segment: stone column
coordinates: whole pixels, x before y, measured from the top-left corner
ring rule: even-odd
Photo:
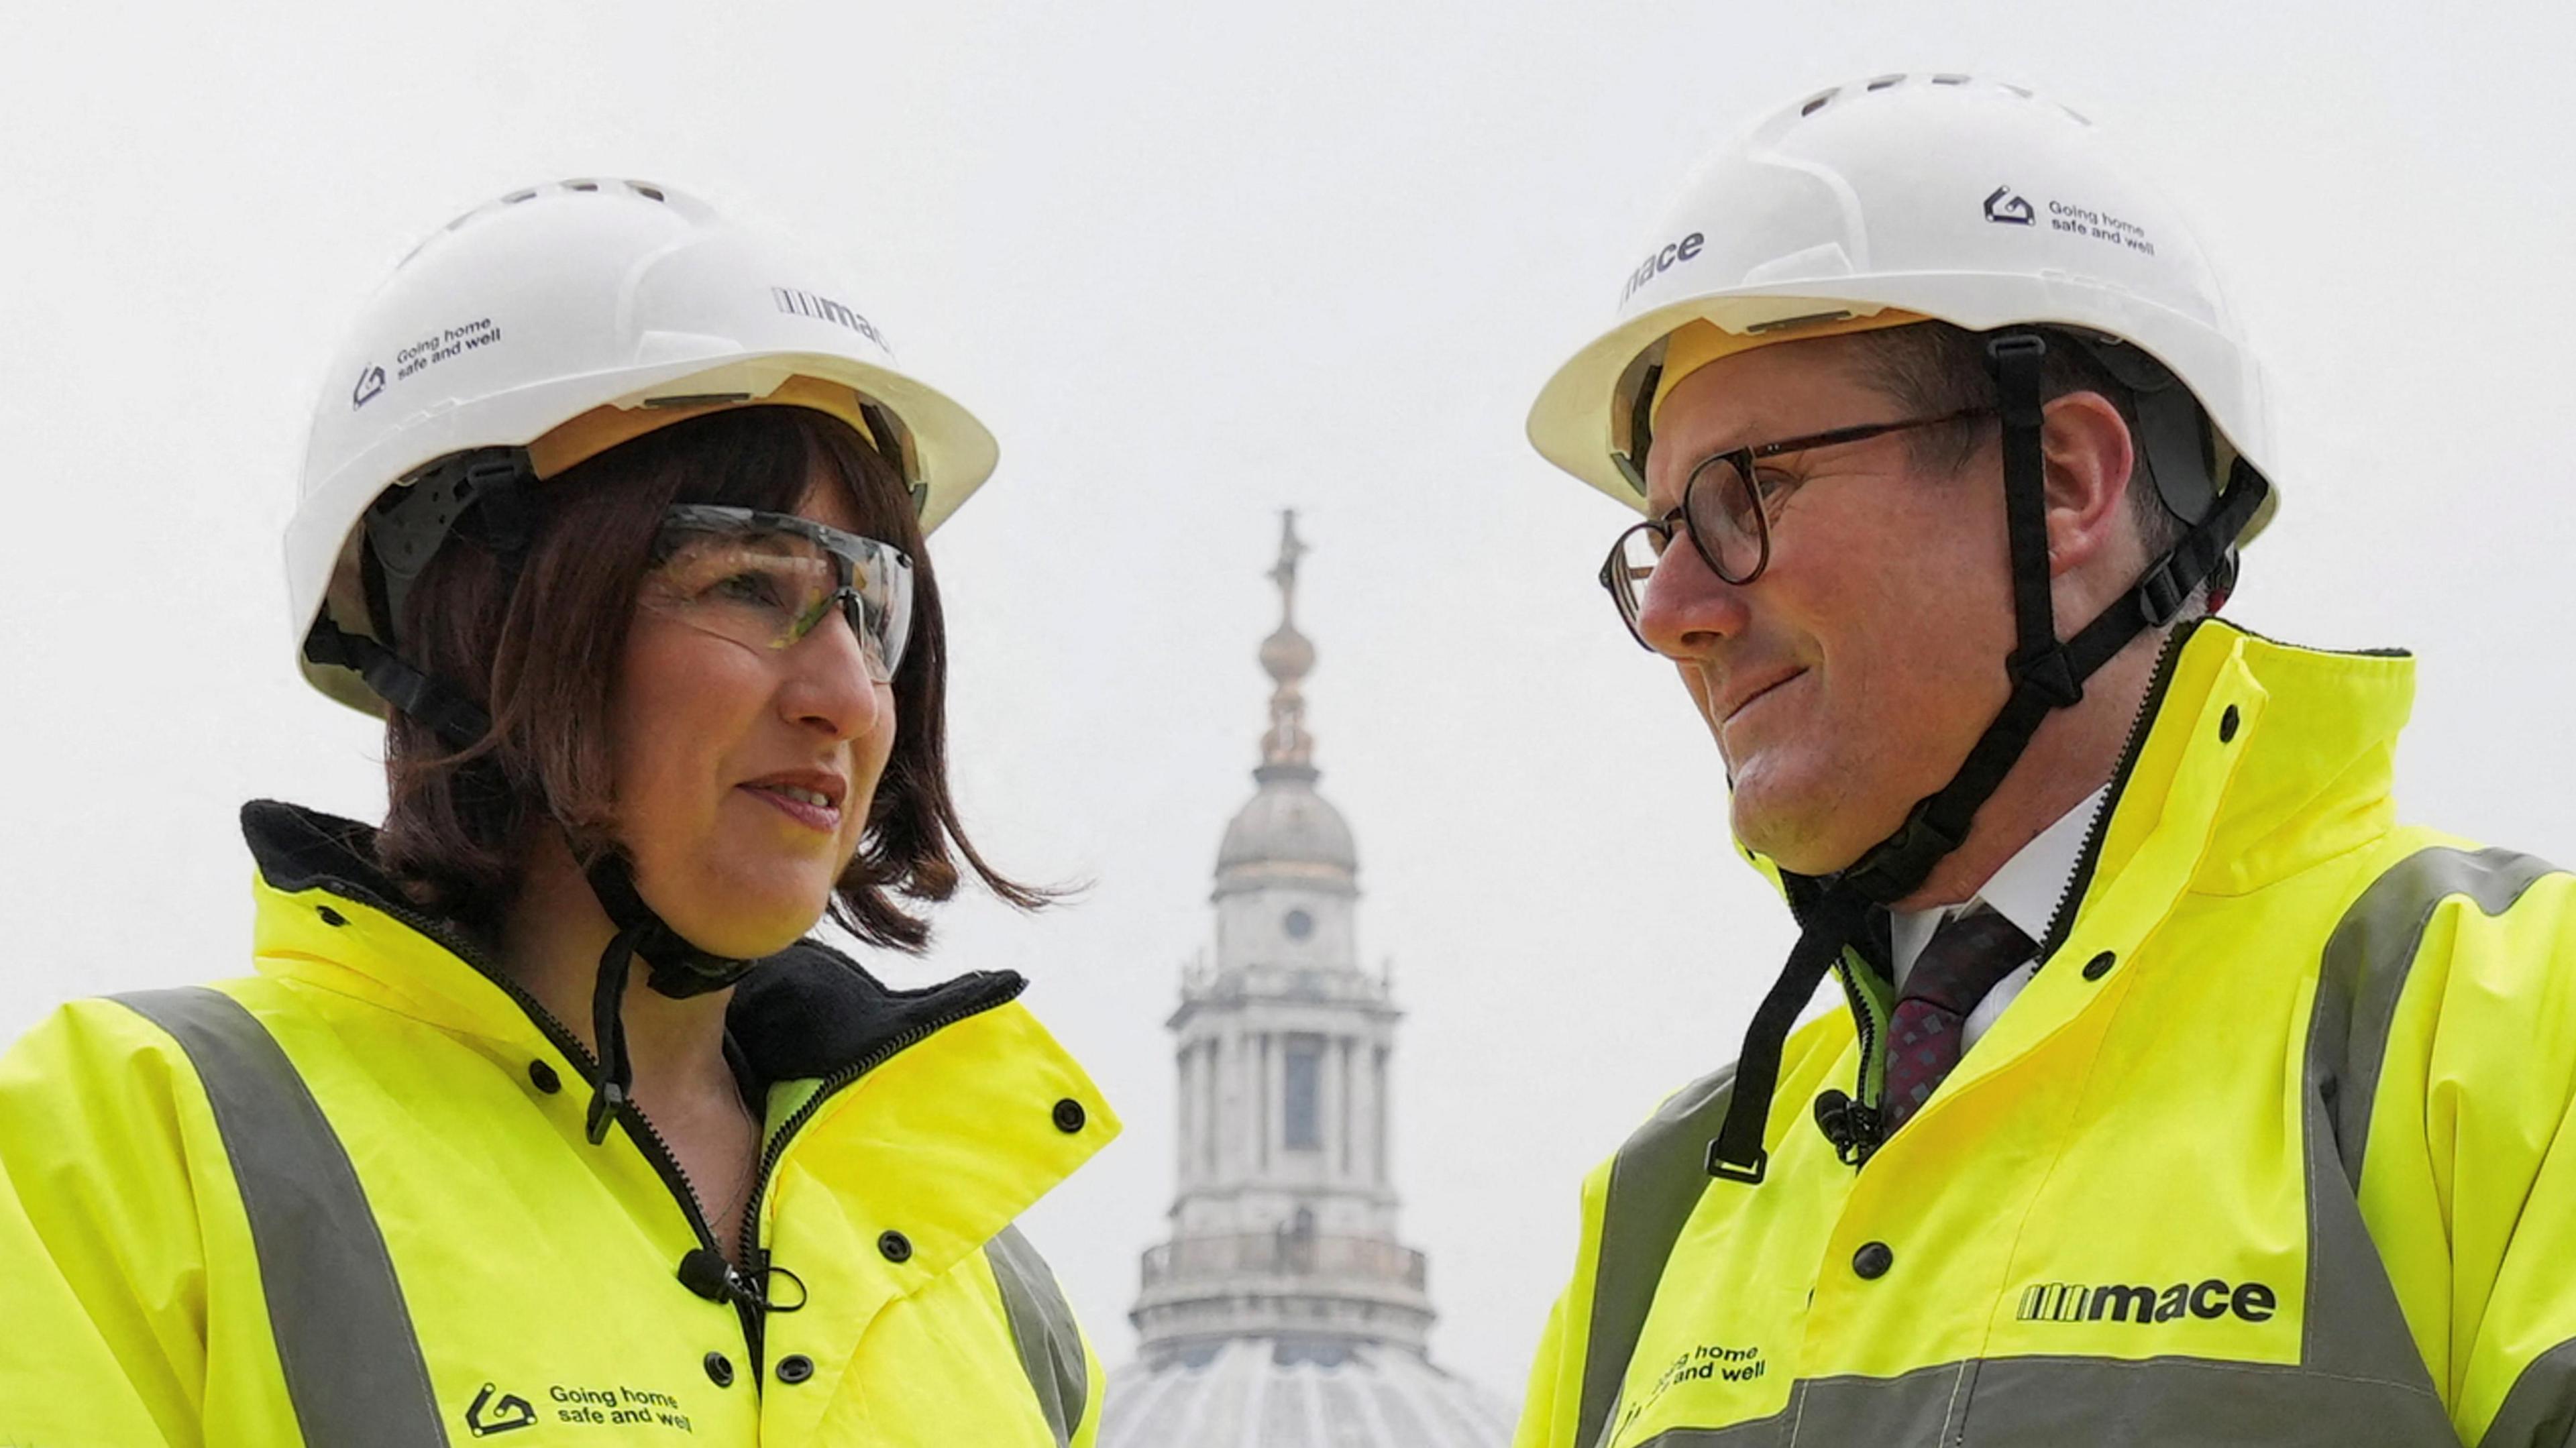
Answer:
[[[1338,1108],[1335,1126],[1335,1155],[1332,1174],[1335,1181],[1349,1185],[1355,1174],[1358,1113],[1355,1108],[1356,1083],[1353,1072],[1354,1039],[1344,1035],[1335,1037],[1331,1071],[1338,1083]]]
[[[1388,1117],[1388,1093],[1387,1069],[1390,1052],[1386,1045],[1378,1044],[1372,1053],[1371,1088],[1373,1115],[1372,1141],[1374,1149],[1372,1168],[1372,1182],[1382,1190],[1389,1186],[1389,1154],[1386,1136]]]
[[[1180,1188],[1185,1194],[1197,1184],[1199,1103],[1196,1085],[1200,1056],[1199,1042],[1186,1038],[1176,1058],[1177,1095],[1175,1131],[1176,1177]]]

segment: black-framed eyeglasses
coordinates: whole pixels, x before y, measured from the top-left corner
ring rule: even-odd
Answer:
[[[1849,427],[1716,453],[1696,464],[1686,480],[1679,505],[1621,532],[1598,575],[1633,638],[1652,650],[1637,626],[1645,589],[1678,526],[1687,536],[1703,563],[1720,579],[1737,587],[1755,582],[1768,566],[1772,525],[1779,507],[1804,481],[1776,473],[1766,475],[1758,464],[1770,458],[1995,414],[1991,406],[1979,406],[1930,417]]]

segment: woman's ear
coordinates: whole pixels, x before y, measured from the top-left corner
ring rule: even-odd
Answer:
[[[2062,576],[2099,558],[2120,532],[2134,475],[2135,451],[2129,428],[2116,407],[2100,393],[2080,390],[2047,403],[2044,410],[2045,516],[2052,578]]]

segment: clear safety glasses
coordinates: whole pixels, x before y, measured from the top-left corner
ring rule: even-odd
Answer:
[[[758,651],[786,650],[821,625],[837,605],[860,643],[871,679],[890,682],[902,659],[912,621],[913,577],[911,561],[901,549],[797,516],[717,505],[676,505],[666,511],[638,601],[643,607]]]

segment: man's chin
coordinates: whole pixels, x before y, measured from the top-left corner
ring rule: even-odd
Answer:
[[[1786,780],[1765,760],[1755,759],[1736,781],[1731,798],[1731,821],[1736,839],[1786,872],[1817,877],[1842,869],[1857,859],[1869,842],[1853,845],[1834,827],[1840,792],[1820,787],[1819,782]]]

